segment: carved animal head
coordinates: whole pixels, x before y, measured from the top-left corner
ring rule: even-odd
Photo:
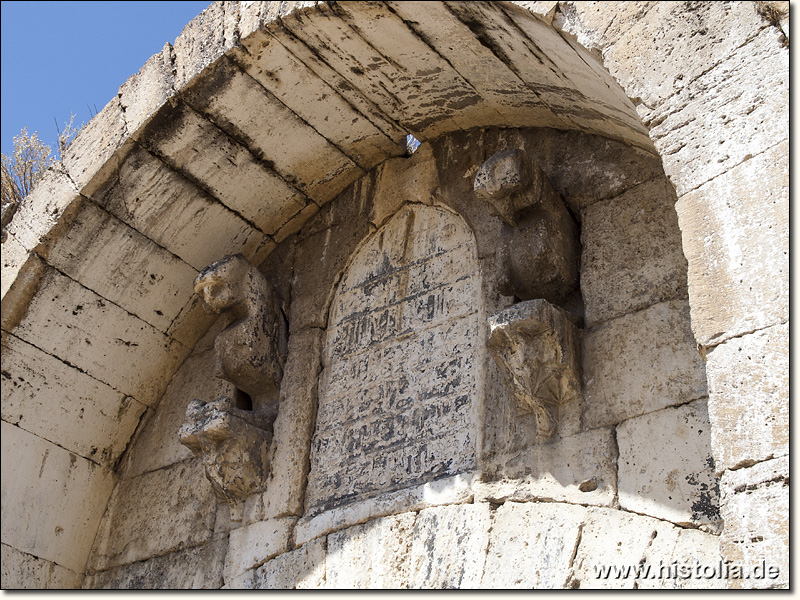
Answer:
[[[208,311],[218,314],[227,310],[234,309],[239,305],[246,306],[250,295],[250,288],[256,280],[250,273],[255,269],[249,261],[241,254],[236,254],[224,258],[206,267],[199,273],[194,282],[194,291],[201,296],[204,308]]]

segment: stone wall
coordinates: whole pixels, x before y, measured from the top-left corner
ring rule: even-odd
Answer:
[[[654,578],[636,586],[788,587],[788,21],[774,10],[787,3],[722,2],[296,3],[214,3],[128,81],[71,146],[62,166],[51,171],[15,217],[3,246],[3,587],[124,587],[633,586],[635,579],[597,579],[594,567],[600,559],[622,565],[729,561],[780,568],[778,576],[753,579]],[[319,396],[325,393],[325,344],[338,283],[354,254],[405,209],[447,211],[473,234],[481,286],[476,309],[483,319],[516,301],[498,293],[497,242],[503,226],[471,192],[475,171],[495,151],[522,147],[564,200],[581,233],[580,293],[561,304],[581,320],[582,398],[560,407],[558,435],[542,444],[533,415],[516,412],[490,355],[476,353],[474,467],[467,461],[445,475],[372,489],[370,497],[309,513],[305,491]],[[262,267],[288,315],[290,334],[267,494],[253,496],[235,518],[216,499],[199,462],[176,438],[188,400],[210,393],[214,337],[228,322],[204,314],[190,283],[201,268],[237,251]],[[411,158],[401,158],[409,131],[425,143]],[[518,549],[510,566],[506,545]],[[216,380],[216,392],[235,392]]]

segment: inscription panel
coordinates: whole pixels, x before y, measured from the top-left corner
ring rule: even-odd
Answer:
[[[307,492],[307,508],[310,515],[359,499],[470,470],[476,465],[477,382],[475,376],[480,282],[473,235],[460,217],[439,208],[410,205],[397,214],[356,253],[342,278],[332,303],[321,377],[316,430],[312,441],[310,469]]]

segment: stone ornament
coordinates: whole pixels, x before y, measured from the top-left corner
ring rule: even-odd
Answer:
[[[207,477],[211,482],[218,497],[234,507],[241,500],[264,489],[269,471],[269,450],[273,435],[273,425],[278,409],[279,394],[287,343],[287,327],[276,298],[263,275],[240,253],[215,262],[201,271],[194,282],[194,291],[200,295],[205,309],[214,313],[230,313],[232,321],[215,339],[215,376],[234,385],[237,390],[233,398],[223,396],[209,402],[193,399],[186,410],[186,419],[179,432],[180,442],[203,460]]]
[[[557,433],[559,407],[578,397],[581,391],[579,348],[579,333],[568,313],[544,300],[539,299],[519,303],[494,315],[489,318],[490,332],[488,349],[499,369],[505,383],[521,412],[535,415],[539,438],[552,439]]]
[[[496,252],[497,266],[501,274],[497,289],[502,295],[513,296],[519,300],[543,298],[558,305],[576,289],[579,274],[578,263],[579,252],[578,229],[562,200],[539,167],[520,148],[497,152],[480,166],[474,178],[473,186],[476,196],[488,204],[489,211],[504,221]]]

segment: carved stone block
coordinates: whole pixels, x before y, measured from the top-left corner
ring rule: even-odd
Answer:
[[[543,172],[522,150],[514,149],[496,153],[481,165],[476,174],[473,185],[476,196],[488,203],[490,211],[503,220],[504,224],[497,247],[497,265],[502,274],[499,280],[498,292],[524,300],[543,298],[555,303],[563,302],[576,288],[578,277],[578,264],[579,248],[577,227],[559,195],[552,187]]]
[[[269,463],[269,448],[273,437],[271,432],[262,428],[253,420],[253,412],[235,408],[231,399],[225,396],[207,403],[200,400],[193,400],[187,408],[186,421],[178,431],[181,443],[202,459],[206,474],[218,498],[234,505],[240,500],[264,489]]]
[[[539,437],[550,439],[557,433],[559,406],[577,397],[581,392],[579,332],[567,312],[543,300],[534,300],[519,303],[488,318],[491,333],[487,347],[501,372],[504,381],[521,412],[535,414]]]
[[[253,494],[264,490],[269,473],[270,458],[269,453],[277,411],[287,343],[287,327],[276,298],[262,274],[241,255],[233,255],[214,263],[199,273],[195,281],[195,292],[201,295],[205,309],[214,313],[231,313],[232,321],[215,339],[215,375],[237,387],[234,398],[224,396],[208,402],[196,399],[189,403],[186,412],[186,420],[179,430],[179,441],[202,459],[207,477],[212,484],[218,498],[231,506],[231,520],[240,520],[243,500]]]

